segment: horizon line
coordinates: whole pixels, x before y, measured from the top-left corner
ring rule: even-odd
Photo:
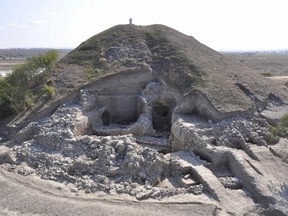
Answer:
[[[215,49],[215,51],[222,52],[288,52],[288,48],[281,48],[276,49]],[[0,50],[18,49],[37,49],[67,49],[72,50],[76,48],[77,47],[12,47],[6,48],[0,47]]]

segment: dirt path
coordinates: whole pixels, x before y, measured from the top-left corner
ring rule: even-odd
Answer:
[[[275,80],[279,80],[283,79],[288,80],[288,76],[273,76],[268,78],[271,78],[269,79]]]
[[[214,205],[197,203],[180,203],[176,204],[168,203],[159,203],[155,202],[151,203],[114,200],[110,200],[109,197],[103,197],[103,199],[86,199],[68,196],[66,192],[61,193],[53,190],[52,185],[43,185],[43,188],[39,188],[36,184],[36,180],[29,180],[25,177],[10,173],[0,168],[0,215],[16,216],[21,215],[27,216],[30,215],[59,215],[64,216],[83,215],[87,216],[92,215],[115,215],[119,216],[123,215],[184,215],[207,216],[216,214],[216,209]],[[51,191],[46,190],[48,186],[51,187]],[[37,184],[42,184],[41,182],[37,182]]]
[[[288,76],[274,76],[270,77],[266,77],[281,85],[285,85],[288,81]]]

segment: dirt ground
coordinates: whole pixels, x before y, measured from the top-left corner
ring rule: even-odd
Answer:
[[[204,216],[215,215],[217,211],[216,206],[199,202],[186,202],[182,200],[175,203],[167,202],[162,202],[160,203],[156,201],[150,202],[138,202],[126,200],[122,197],[116,197],[114,198],[105,194],[101,194],[96,197],[88,196],[87,195],[83,196],[81,194],[77,197],[61,184],[49,181],[42,181],[32,176],[27,176],[25,177],[7,172],[0,168],[0,187],[1,191],[0,196],[0,215],[14,216],[49,215],[59,215],[63,216],[80,215],[113,215],[122,216],[143,215],[187,215]]]

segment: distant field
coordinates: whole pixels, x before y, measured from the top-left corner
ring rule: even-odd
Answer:
[[[255,52],[251,53],[221,53],[229,57],[235,61],[245,65],[257,71],[261,74],[265,76],[288,76],[288,52],[280,52],[276,53],[270,52],[272,53],[266,52],[268,53],[260,52]]]
[[[9,71],[13,69],[13,67],[19,64],[21,64],[25,62],[25,59],[0,59],[0,71]]]
[[[52,49],[0,49],[0,75],[4,75],[8,72],[12,70],[14,66],[21,64],[23,64],[27,58],[30,58],[34,56],[42,55],[46,53]],[[56,50],[59,54],[60,58],[61,58],[71,51],[71,49],[53,49]]]
[[[0,59],[23,58],[27,58],[35,56],[44,54],[51,50],[55,50],[59,53],[60,57],[62,57],[72,50],[70,49],[59,49],[41,48],[34,48],[30,49],[0,49]]]

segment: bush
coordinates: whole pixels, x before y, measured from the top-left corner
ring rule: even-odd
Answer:
[[[100,72],[99,69],[95,69],[91,67],[87,68],[85,72],[86,74],[87,79],[90,80],[93,78],[97,78],[97,76],[98,76]]]
[[[279,137],[274,135],[274,134],[275,133],[271,132],[271,128],[265,139],[269,144],[275,144],[279,141]]]
[[[286,86],[288,87],[288,82],[286,82],[285,85]]]
[[[56,91],[54,87],[49,85],[47,85],[45,84],[43,88],[43,92],[46,96],[51,97],[55,96]]]
[[[51,51],[44,55],[38,56],[27,60],[25,64],[15,67],[12,72],[7,75],[5,79],[1,77],[0,82],[0,116],[4,117],[14,113],[19,113],[29,106],[33,105],[33,96],[32,92],[33,88],[37,86],[42,85],[46,76],[43,76],[42,72],[44,69],[49,72],[57,59],[58,55],[56,51]],[[50,86],[44,86],[44,91],[47,95],[52,96],[55,94],[55,89]]]
[[[269,129],[269,133],[266,138],[267,141],[271,143],[274,143],[278,141],[280,137],[287,138],[288,138],[288,113],[281,118],[281,119],[278,125]]]
[[[278,135],[280,137],[288,137],[288,114],[284,115],[281,119],[279,124],[275,127],[274,128],[273,130],[275,135]]]
[[[0,82],[0,113],[1,117],[3,117],[12,113],[12,110],[9,96],[8,94],[10,86],[6,81],[6,80],[1,77]]]
[[[266,77],[272,77],[273,75],[273,74],[269,72],[265,72],[260,74]]]
[[[11,85],[6,79],[0,81],[0,105],[1,117],[3,117],[9,115],[13,113],[18,113],[22,111],[24,109],[32,104],[32,96],[28,90],[27,89],[25,85],[21,86],[22,85],[15,86]]]

